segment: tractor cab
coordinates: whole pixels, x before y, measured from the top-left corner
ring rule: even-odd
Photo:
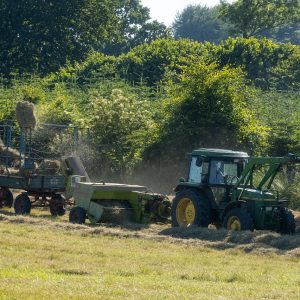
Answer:
[[[247,153],[243,152],[238,152],[229,150],[211,149],[200,149],[192,152],[191,156],[190,165],[188,176],[186,183],[194,185],[208,185],[212,187],[221,187],[230,186],[234,185],[237,181],[243,170],[247,162],[249,157]]]

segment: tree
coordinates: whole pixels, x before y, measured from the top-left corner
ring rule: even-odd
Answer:
[[[177,15],[173,24],[173,30],[175,38],[187,38],[198,41],[202,42],[206,41],[218,43],[219,41],[228,38],[228,27],[222,20],[218,19],[218,14],[219,8],[218,6],[211,8],[205,6],[197,5],[189,5],[179,14]]]
[[[157,132],[152,135],[157,137],[153,144],[149,146],[145,153],[148,156],[154,157],[158,155],[162,156],[179,157],[185,153],[191,151],[194,147],[233,148],[254,151],[262,150],[265,146],[267,133],[265,128],[261,126],[251,108],[251,103],[256,97],[256,90],[246,84],[244,73],[239,69],[225,67],[220,69],[216,64],[208,64],[203,62],[199,62],[188,66],[184,69],[183,73],[178,75],[178,79],[174,82],[170,82],[169,88],[168,97],[163,103],[163,107],[161,113],[162,118],[158,121]]]
[[[86,52],[95,47],[99,47],[99,44],[108,39],[113,32],[113,27],[116,17],[114,14],[114,3],[108,0],[100,1],[91,0],[87,1],[79,0],[69,0],[63,1],[55,0],[51,1],[31,0],[24,1],[10,0],[2,0],[0,6],[0,52],[1,60],[0,73],[7,75],[13,71],[21,73],[35,71],[39,73],[46,73],[57,69],[66,63],[68,59],[72,61],[79,60],[83,58]]]
[[[172,37],[170,30],[162,23],[155,21],[150,21],[148,20],[143,23],[132,26],[128,28],[123,28],[123,32],[120,33],[121,39],[117,41],[114,41],[106,46],[104,50],[106,54],[114,55],[118,55],[122,53],[126,53],[133,48],[144,43],[149,43],[157,39],[170,38]]]
[[[288,0],[290,1],[282,0],[238,0],[230,4],[223,0],[221,1],[220,18],[233,25],[233,32],[247,38],[251,36],[256,36],[261,34],[264,30],[273,28],[299,21],[300,13],[300,4],[299,0]]]
[[[28,72],[37,72],[43,74],[55,71],[68,62],[81,61],[89,51],[103,51],[107,45],[127,44],[136,36],[136,32],[145,25],[150,18],[148,8],[142,6],[139,0],[67,0],[63,1],[57,0],[46,1],[42,0],[2,0],[0,4],[0,73],[6,76],[13,72],[21,73]],[[141,36],[138,42],[142,42]],[[158,32],[157,28],[152,28]]]
[[[289,25],[285,25],[271,29],[262,32],[262,35],[270,39],[272,39],[278,42],[287,43],[291,43],[295,45],[300,45],[300,24],[287,24]]]
[[[278,44],[265,38],[259,39],[252,37],[247,39],[243,38],[228,39],[217,46],[210,52],[214,60],[218,62],[222,66],[229,65],[235,67],[241,67],[246,73],[248,79],[258,87],[265,90],[272,88],[282,89],[299,88],[300,78],[299,65],[300,47],[289,44]]]

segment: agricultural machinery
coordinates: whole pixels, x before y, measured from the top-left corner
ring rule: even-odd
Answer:
[[[81,175],[85,176],[86,174],[80,160],[70,157],[65,160],[62,168],[58,161],[46,159],[41,156],[42,151],[35,150],[31,144],[32,138],[32,132],[31,128],[19,128],[13,123],[9,121],[0,125],[0,207],[10,207],[14,206],[15,214],[29,214],[32,207],[42,207],[49,206],[51,214],[55,216],[65,214],[65,208],[66,200],[64,195],[67,179],[70,174],[75,175]],[[49,124],[40,124],[40,126],[53,129],[54,128],[66,131],[71,130],[75,136],[79,130],[75,127]],[[22,190],[22,192],[14,199],[11,189]]]
[[[100,222],[117,223],[126,223],[131,222],[145,224],[155,221],[164,222],[170,217],[171,207],[171,202],[163,195],[153,193],[149,191],[143,186],[109,183],[102,182],[98,183],[87,182],[86,176],[71,176],[66,193],[68,195],[73,196],[76,206],[71,209],[69,217],[69,221],[73,223],[81,224],[85,223],[87,217],[93,225]]]
[[[293,155],[285,157],[249,157],[247,153],[216,149],[201,149],[192,151],[187,179],[181,179],[175,190],[176,194],[172,206],[172,226],[188,227],[192,225],[207,227],[211,224],[231,230],[270,230],[292,235],[295,231],[295,220],[291,211],[286,208],[288,200],[280,199],[278,191],[272,190],[272,185],[276,176],[284,166],[289,166],[300,163],[300,158]]]
[[[20,126],[16,130],[16,125],[11,122],[0,124],[0,208],[4,206],[10,207],[14,206],[16,214],[29,214],[32,207],[42,207],[49,206],[51,214],[55,216],[65,214],[66,201],[73,198],[76,205],[70,212],[70,221],[74,223],[84,223],[87,217],[92,223],[105,222],[111,222],[115,219],[140,223],[148,223],[155,220],[164,222],[170,215],[171,203],[165,196],[149,192],[146,187],[129,185],[103,183],[92,183],[79,158],[75,157],[67,157],[59,161],[41,156],[44,152],[35,148],[32,141],[33,129],[36,135],[39,131],[41,126],[53,129],[58,129],[68,133],[74,138],[70,142],[75,153],[79,136],[85,135],[77,127],[51,124],[39,124],[39,128],[35,128],[36,122],[33,112],[33,106],[29,103],[21,103],[16,106],[27,113],[26,119],[22,114],[16,115]],[[24,190],[14,200],[11,189]],[[45,146],[43,132],[38,139],[43,149]],[[86,140],[89,135],[86,131]]]

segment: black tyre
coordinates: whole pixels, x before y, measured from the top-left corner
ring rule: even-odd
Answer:
[[[223,227],[227,229],[228,230],[238,231],[245,230],[251,230],[251,232],[254,228],[253,220],[252,218],[246,209],[236,207],[227,212],[227,213],[224,218],[223,223]]]
[[[295,233],[296,225],[295,218],[293,214],[290,210],[286,208],[282,208],[281,211],[281,215],[280,228],[279,232],[283,234],[293,234]]]
[[[17,215],[21,215],[30,214],[31,210],[31,203],[29,198],[27,194],[25,193],[21,193],[23,194],[18,195],[15,200],[14,204],[14,208],[15,212]]]
[[[177,193],[173,200],[171,212],[172,226],[175,227],[186,227],[193,226],[208,227],[212,220],[211,213],[211,208],[209,200],[200,194],[195,191],[185,190]]]
[[[50,209],[50,212],[52,216],[63,216],[65,213],[65,199],[59,194],[57,194],[52,197],[52,198],[49,205]]]
[[[69,217],[69,221],[70,223],[79,224],[84,224],[86,219],[86,213],[84,209],[80,207],[73,207],[70,212]]]
[[[14,199],[13,196],[12,192],[8,189],[5,191],[4,206],[10,208],[11,208],[13,204]]]

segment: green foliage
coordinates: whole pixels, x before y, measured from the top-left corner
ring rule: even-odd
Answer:
[[[269,154],[273,156],[284,156],[290,153],[294,153],[300,156],[300,130],[299,126],[300,114],[300,93],[291,91],[289,92],[281,92],[274,91],[262,93],[253,106],[257,113],[261,122],[271,129],[269,134],[268,143]]]
[[[227,22],[233,25],[232,29],[234,33],[242,35],[245,39],[251,36],[256,36],[262,33],[265,29],[269,29],[299,21],[300,15],[300,4],[299,0],[292,0],[288,1],[282,0],[239,0],[235,1],[231,4],[223,0],[221,2],[221,7],[220,16]]]
[[[120,78],[128,82],[133,86],[140,86],[145,85],[152,88],[155,88],[162,83],[167,73],[175,73],[180,72],[182,66],[186,65],[192,60],[197,60],[208,55],[210,46],[187,40],[181,40],[177,41],[170,39],[160,39],[148,44],[143,44],[134,48],[127,53],[117,57],[109,56],[95,52],[90,54],[84,62],[75,64],[75,66],[69,65],[61,70],[57,75],[50,78],[54,82],[58,80],[75,82],[81,85],[85,85],[106,79],[111,79]]]
[[[207,41],[217,43],[224,39],[228,38],[228,33],[229,27],[222,20],[218,19],[219,7],[217,6],[210,8],[205,6],[197,5],[189,5],[180,13],[176,17],[172,27],[176,39],[183,38],[187,38],[198,41],[203,42]]]
[[[200,43],[187,40],[176,40],[165,39],[157,40],[149,44],[144,44],[134,48],[129,52],[118,57],[108,56],[95,52],[89,55],[84,62],[75,64],[75,66],[70,65],[60,70],[57,76],[51,78],[54,82],[63,81],[75,82],[81,85],[88,85],[103,79],[111,79],[120,78],[128,82],[132,85],[147,85],[153,89],[162,84],[166,79],[166,75],[176,74],[181,72],[181,67],[197,61],[215,62],[222,67],[228,65],[234,67],[241,67],[245,72],[248,79],[258,87],[265,89],[275,88],[282,89],[298,88],[300,82],[299,65],[300,50],[299,46],[287,44],[279,44],[267,39],[260,39],[252,38],[248,39],[238,38],[229,38],[218,45],[214,45],[209,43]]]
[[[144,44],[137,47],[122,57],[121,58],[120,67],[126,75],[126,79],[130,82],[135,83],[141,81],[150,86],[155,86],[161,83],[164,77],[167,72],[172,72],[176,73],[180,71],[180,67],[186,65],[191,60],[195,60],[208,54],[208,50],[205,45],[187,40],[174,41],[174,40],[163,39],[161,40],[157,40],[150,44]]]
[[[183,74],[178,77],[179,83],[170,83],[168,98],[164,104],[156,133],[158,137],[153,145],[151,145],[149,152],[172,154],[173,157],[175,152],[180,158],[186,152],[190,151],[196,147],[212,147],[244,149],[258,152],[266,147],[266,139],[267,135],[266,128],[260,125],[250,107],[249,103],[254,98],[256,93],[254,89],[246,85],[243,73],[238,69],[231,69],[227,67],[219,69],[216,64],[209,65],[202,62],[185,67]]]
[[[139,0],[108,0],[98,1],[94,0],[84,1],[79,0],[51,1],[37,1],[33,0],[19,1],[2,0],[0,6],[0,73],[9,76],[14,72],[21,74],[34,71],[40,74],[46,74],[57,70],[68,62],[81,61],[91,50],[118,53],[145,41],[149,41],[155,38],[168,35],[166,27],[158,22],[148,22],[150,18],[148,8],[141,5]]]
[[[300,209],[300,171],[299,167],[294,168],[296,167],[293,166],[289,171],[286,169],[282,170],[282,172],[278,174],[273,184],[273,187],[277,190],[278,190],[280,194],[283,199],[287,199],[291,202],[289,202],[289,206],[291,209],[298,210]]]
[[[215,47],[214,53],[212,55],[213,60],[219,61],[220,66],[229,65],[235,67],[240,67],[245,71],[248,78],[257,86],[264,89],[268,89],[273,86],[282,89],[287,89],[287,88],[299,85],[300,81],[299,71],[298,67],[300,54],[300,47],[288,44],[277,44],[271,40],[251,38],[247,39],[241,38],[230,38]]]
[[[143,147],[143,141],[140,141],[137,133],[148,129],[151,125],[151,114],[148,107],[147,102],[138,100],[132,96],[124,95],[123,90],[114,89],[109,97],[105,98],[95,91],[91,96],[90,108],[89,110],[90,114],[84,124],[90,128],[94,142],[97,147],[99,155],[110,162],[110,165],[113,170],[122,173],[129,170],[141,159],[138,154],[139,148]]]
[[[290,25],[285,25],[277,27],[272,29],[266,30],[262,32],[262,36],[264,36],[269,39],[271,39],[277,42],[291,43],[292,44],[296,45],[300,45],[300,25],[298,24],[288,24]]]

